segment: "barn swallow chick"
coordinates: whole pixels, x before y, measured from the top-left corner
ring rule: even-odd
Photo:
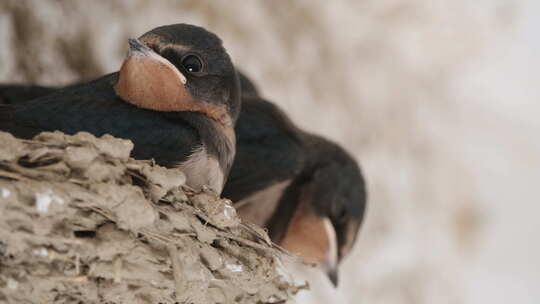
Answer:
[[[364,180],[357,162],[340,146],[324,138],[301,130],[275,105],[262,98],[254,84],[245,75],[240,75],[242,87],[242,111],[235,129],[237,136],[237,156],[222,195],[235,201],[241,218],[267,228],[272,240],[291,252],[297,254],[309,262],[318,264],[327,274],[332,283],[337,287],[338,279],[338,264],[347,256],[354,244],[364,215],[366,203],[366,193]]]
[[[334,285],[338,284],[338,265],[348,255],[356,240],[364,215],[366,203],[366,191],[363,177],[356,161],[340,146],[328,140],[301,130],[276,105],[263,99],[255,85],[246,77],[240,73],[242,92],[242,110],[235,129],[237,137],[236,159],[222,195],[233,200],[242,219],[268,228],[272,240],[309,262],[319,264]],[[36,97],[57,89],[51,88],[10,85],[12,86],[0,86],[0,97],[9,102],[20,102],[32,95]]]
[[[129,139],[134,142],[133,157],[139,159],[153,159],[160,165],[180,168],[187,175],[187,185],[197,189],[207,185],[217,193],[221,192],[234,158],[235,150],[234,126],[240,110],[240,88],[237,74],[229,56],[217,36],[200,27],[184,24],[174,24],[153,29],[137,39],[129,39],[129,52],[119,72],[110,74],[88,83],[78,84],[30,101],[0,107],[0,130],[8,131],[19,137],[29,138],[42,131],[59,130],[69,134],[84,131],[100,136],[107,133],[117,137]]]

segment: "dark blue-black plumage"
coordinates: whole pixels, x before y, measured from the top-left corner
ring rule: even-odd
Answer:
[[[189,155],[193,147],[201,144],[201,140],[196,128],[188,121],[203,114],[195,113],[176,113],[176,117],[167,118],[169,114],[137,108],[121,100],[114,92],[112,85],[115,81],[116,74],[112,74],[90,83],[64,89],[47,96],[23,103],[18,103],[5,111],[0,109],[0,129],[23,137],[30,138],[42,131],[48,131],[59,130],[68,134],[84,131],[100,136],[107,134],[122,138],[128,138],[134,142],[135,146],[132,156],[139,159],[149,159],[154,158],[160,165],[171,165],[184,161]],[[4,119],[6,115],[10,115],[10,119]]]
[[[132,140],[134,144],[133,157],[139,159],[154,159],[157,163],[168,167],[179,166],[190,161],[188,168],[199,181],[220,179],[215,184],[214,190],[220,192],[231,166],[235,151],[234,142],[234,125],[240,109],[240,91],[238,77],[233,65],[219,38],[200,27],[183,24],[175,24],[154,29],[141,37],[153,50],[174,65],[187,80],[185,86],[191,103],[187,110],[170,111],[166,112],[140,108],[119,97],[117,84],[119,79],[119,72],[109,74],[88,83],[79,84],[56,90],[52,88],[39,87],[33,88],[12,86],[9,90],[5,87],[0,99],[9,104],[0,106],[0,130],[10,132],[19,137],[30,138],[40,132],[58,130],[71,134],[81,131],[89,132],[97,136],[107,134]],[[212,158],[220,168],[213,170],[204,168]],[[226,114],[219,116],[219,120],[211,114],[221,109]],[[200,63],[199,70],[192,71],[193,63]],[[23,103],[18,103],[17,99],[34,99]],[[195,152],[205,153],[202,157],[199,155],[191,159]],[[189,68],[185,65],[186,56],[190,59]],[[196,168],[199,160],[202,168]],[[200,175],[218,175],[218,177],[206,176]],[[188,173],[188,185],[191,180]],[[151,101],[159,105],[159,101]]]

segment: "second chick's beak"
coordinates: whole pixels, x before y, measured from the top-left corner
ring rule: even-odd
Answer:
[[[329,218],[326,217],[322,218],[326,233],[328,241],[328,249],[325,260],[322,264],[323,269],[334,286],[334,287],[338,287],[338,266],[339,262],[338,249],[338,244],[335,230]]]
[[[118,81],[115,86],[116,94],[126,101],[136,106],[147,109],[169,112],[174,111],[183,111],[191,109],[195,103],[193,96],[190,94],[186,87],[187,79],[173,64],[137,39],[128,39],[129,49],[126,57],[119,72]]]
[[[329,218],[320,216],[314,213],[307,204],[301,202],[290,222],[284,237],[280,244],[284,248],[291,252],[300,256],[307,262],[317,264],[327,275],[332,284],[337,288],[338,280],[338,248],[336,232]]]

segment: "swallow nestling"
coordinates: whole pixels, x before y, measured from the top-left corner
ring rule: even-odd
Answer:
[[[354,243],[365,212],[366,200],[366,193],[364,180],[357,162],[340,146],[319,136],[302,131],[275,105],[261,98],[254,84],[244,75],[240,74],[242,90],[242,110],[235,129],[237,137],[237,152],[231,173],[223,191],[222,195],[235,201],[239,213],[242,218],[267,228],[272,239],[285,248],[311,262],[321,265],[335,286],[338,281],[337,267],[340,261],[348,254]]]
[[[366,204],[366,192],[363,177],[355,160],[338,145],[321,137],[302,131],[274,104],[263,99],[254,84],[239,72],[242,90],[242,110],[235,129],[237,139],[236,158],[222,195],[233,200],[242,219],[268,228],[270,235],[274,241],[310,262],[317,263],[323,267],[333,284],[337,286],[338,278],[337,269],[340,261],[347,255],[354,244],[360,226],[362,222]],[[0,87],[0,100],[11,103],[24,101],[59,89],[35,86],[5,85]]]
[[[235,152],[235,141],[234,126],[240,111],[240,90],[238,76],[228,54],[217,36],[200,27],[186,24],[175,24],[156,28],[144,34],[138,39],[130,39],[128,54],[119,72],[110,74],[88,83],[75,85],[27,102],[0,106],[0,130],[8,131],[18,137],[29,138],[42,131],[58,130],[71,134],[81,131],[86,131],[98,136],[108,133],[114,136],[132,140],[134,144],[133,157],[139,159],[154,159],[160,165],[180,168],[186,173],[188,185],[196,189],[206,184],[220,194],[231,167]],[[42,87],[35,92],[49,93]]]

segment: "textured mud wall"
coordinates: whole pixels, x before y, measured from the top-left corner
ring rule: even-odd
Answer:
[[[334,293],[321,275],[319,284],[313,283],[315,298],[307,303],[340,301],[354,303],[535,303],[540,296],[534,282],[540,281],[540,245],[530,240],[538,230],[538,193],[540,142],[540,126],[538,121],[539,75],[538,1],[481,0],[477,1],[411,0],[314,1],[310,0],[286,2],[225,0],[211,1],[77,1],[5,0],[0,2],[0,80],[60,84],[92,77],[118,68],[125,51],[125,41],[155,26],[167,23],[190,22],[206,26],[220,35],[237,63],[261,85],[263,93],[280,104],[302,126],[335,139],[355,154],[362,163],[368,180],[370,203],[364,228],[352,256],[343,264],[340,289]]]
[[[230,201],[221,199],[211,192],[196,192],[183,188],[185,175],[177,170],[166,169],[150,163],[128,159],[133,143],[107,136],[97,139],[88,133],[66,136],[61,133],[42,133],[30,141],[17,140],[9,134],[0,132],[0,257],[0,303],[275,303],[287,301],[296,290],[283,266],[282,258],[292,259],[283,254],[268,241],[268,237],[262,229],[241,223]]]

